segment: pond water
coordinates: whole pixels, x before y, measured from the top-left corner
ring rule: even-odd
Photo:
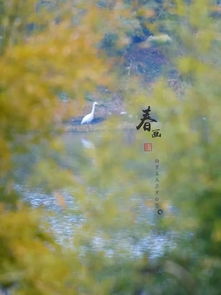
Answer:
[[[110,198],[114,197],[113,203],[118,202],[119,198],[125,199],[125,209],[128,205],[128,211],[132,209],[136,215],[136,226],[133,228],[124,228],[114,232],[111,238],[111,246],[107,247],[104,243],[101,233],[96,233],[91,244],[94,250],[105,249],[108,255],[112,255],[115,250],[121,248],[125,248],[133,255],[138,256],[145,252],[153,259],[163,254],[164,250],[168,247],[174,247],[176,234],[172,231],[168,232],[163,232],[157,229],[157,220],[165,217],[157,215],[153,206],[144,205],[153,200],[153,196],[147,194],[141,189],[142,193],[137,190],[140,182],[142,187],[146,179],[153,183],[154,163],[154,155],[149,154],[145,156],[147,161],[144,160],[144,151],[140,149],[141,140],[137,137],[135,130],[129,128],[122,131],[99,131],[95,129],[79,131],[68,132],[63,135],[62,140],[66,147],[66,154],[64,158],[64,166],[77,171],[77,176],[87,189],[89,198]],[[78,206],[75,199],[76,187],[73,190],[69,188],[61,191],[60,193],[66,205],[62,206],[54,194],[46,194],[43,189],[34,190],[20,185],[16,187],[24,196],[25,200],[29,202],[34,208],[45,208],[48,212],[47,218],[52,230],[55,234],[57,241],[66,247],[71,246],[76,230],[79,230],[85,221],[85,216],[79,213]],[[124,179],[124,172],[133,169],[134,187]],[[128,185],[131,185],[132,193],[128,200],[126,194]],[[106,157],[104,160],[100,159],[101,150],[106,151]],[[141,234],[136,230],[141,227],[143,228]],[[165,214],[172,214],[173,208],[171,205],[171,210]],[[111,174],[112,169],[115,169],[115,173]]]

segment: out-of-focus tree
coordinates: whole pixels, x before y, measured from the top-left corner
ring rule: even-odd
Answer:
[[[5,290],[9,287],[14,294],[79,294],[78,288],[74,281],[73,276],[77,269],[80,278],[85,272],[74,258],[74,253],[70,254],[74,260],[70,263],[67,257],[49,233],[47,225],[43,228],[43,223],[45,212],[28,208],[24,203],[22,194],[17,187],[23,175],[30,173],[34,164],[39,161],[40,171],[53,182],[52,186],[56,184],[60,187],[73,179],[72,173],[67,169],[63,169],[48,150],[61,151],[62,148],[56,137],[61,132],[61,123],[65,116],[60,110],[59,94],[64,91],[74,98],[80,99],[97,84],[102,85],[106,81],[108,65],[99,53],[96,44],[101,37],[90,29],[90,21],[96,18],[96,10],[90,10],[90,18],[73,24],[71,17],[74,13],[73,7],[61,1],[29,1],[15,0],[6,1],[0,0],[0,65],[1,69],[0,94],[0,194],[1,227],[0,234],[0,286]],[[50,158],[36,157],[35,153],[39,155],[45,146]],[[77,111],[72,109],[72,114]]]
[[[155,271],[151,271],[148,261],[144,262],[144,268],[141,292],[140,294],[220,294],[220,282],[218,278],[221,268],[220,237],[220,167],[220,125],[219,121],[220,97],[221,90],[220,85],[220,61],[219,57],[220,43],[220,35],[219,31],[220,21],[219,6],[215,6],[215,1],[196,1],[192,2],[180,1],[165,1],[171,16],[162,22],[172,38],[172,42],[168,51],[168,56],[172,61],[179,75],[180,87],[175,91],[169,86],[167,81],[161,80],[154,85],[153,90],[147,100],[153,109],[157,109],[162,126],[161,130],[164,138],[155,147],[163,167],[161,178],[163,182],[162,189],[162,202],[166,205],[168,201],[175,205],[177,211],[174,215],[169,213],[165,207],[165,218],[161,224],[162,228],[174,230],[179,236],[174,250],[169,250],[164,258],[160,259]]]
[[[214,16],[215,1],[195,1],[191,5],[181,1],[176,1],[171,9],[178,17],[177,22],[168,21],[167,26],[171,28],[176,42],[181,43],[174,48],[182,48],[181,52],[177,51],[175,63],[184,85],[182,97],[175,101],[172,93],[165,91],[156,90],[156,95],[161,103],[163,100],[169,109],[168,114],[162,112],[163,121],[169,122],[165,124],[167,139],[167,143],[164,147],[166,156],[165,161],[169,172],[165,178],[165,190],[170,198],[175,202],[180,210],[177,219],[178,230],[187,236],[178,244],[174,260],[167,262],[166,269],[176,281],[174,285],[177,289],[182,280],[184,283],[181,291],[185,294],[219,294],[220,284],[218,277],[221,269],[220,234],[220,204],[219,200],[220,190],[219,148],[220,142],[220,132],[219,115],[221,87],[219,81],[221,76],[220,63],[218,52],[220,47],[220,35],[219,31],[220,21],[220,16]],[[174,24],[178,24],[177,29]],[[184,224],[181,219],[185,220]]]
[[[64,119],[59,117],[59,112],[60,103],[58,99],[59,93],[65,90],[72,96],[79,98],[97,82],[101,76],[105,84],[105,68],[102,59],[98,58],[95,46],[98,35],[90,33],[90,27],[87,21],[82,25],[72,25],[69,19],[65,18],[67,8],[61,5],[60,9],[63,9],[63,18],[59,23],[55,21],[56,13],[58,8],[53,10],[37,1],[1,1],[1,21],[0,25],[1,35],[0,47],[1,51],[0,62],[2,71],[0,96],[1,112],[1,175],[4,179],[16,166],[16,160],[11,156],[27,149],[36,141],[46,134],[50,136],[55,124]],[[53,1],[48,1],[53,5]]]

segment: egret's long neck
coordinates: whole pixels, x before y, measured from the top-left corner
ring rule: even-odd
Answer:
[[[92,113],[93,116],[95,111],[95,106],[97,105],[93,104],[91,113]]]

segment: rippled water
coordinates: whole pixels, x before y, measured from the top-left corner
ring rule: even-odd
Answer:
[[[34,191],[18,184],[17,190],[22,192],[26,201],[30,203],[35,208],[45,208],[48,212],[48,221],[56,237],[58,242],[65,246],[71,246],[75,230],[84,222],[84,218],[78,214],[74,214],[77,208],[73,196],[73,192],[63,191],[62,195],[64,198],[67,210],[61,207],[54,196],[46,194],[40,189]],[[140,237],[139,242],[134,243],[128,235],[126,238],[127,233],[125,231],[125,238],[115,235],[113,243],[117,244],[117,240],[119,239],[119,247],[126,247],[133,255],[138,256],[144,252],[148,252],[151,258],[155,258],[161,255],[166,247],[175,247],[174,241],[175,233],[173,232],[162,233],[153,228],[157,217],[158,218],[164,218],[162,217],[156,216],[156,212],[154,212],[153,208],[143,207],[141,203],[136,209],[139,213],[139,216],[137,220],[138,223],[149,224],[152,228],[145,237]],[[72,153],[80,153],[86,150],[91,150],[96,149],[96,142],[95,138],[103,136],[100,134],[95,135],[93,132],[84,133],[69,133],[64,136],[64,140],[68,147]],[[99,234],[94,237],[93,244],[94,249],[97,250],[102,249],[103,243],[102,239]],[[130,131],[126,136],[126,144],[130,144],[134,141],[134,136]],[[107,252],[108,255],[112,255],[111,248]]]

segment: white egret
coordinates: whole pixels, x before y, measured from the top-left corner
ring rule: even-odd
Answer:
[[[83,117],[81,121],[81,124],[90,124],[94,118],[95,106],[99,104],[96,102],[94,102],[92,108],[91,112]]]

